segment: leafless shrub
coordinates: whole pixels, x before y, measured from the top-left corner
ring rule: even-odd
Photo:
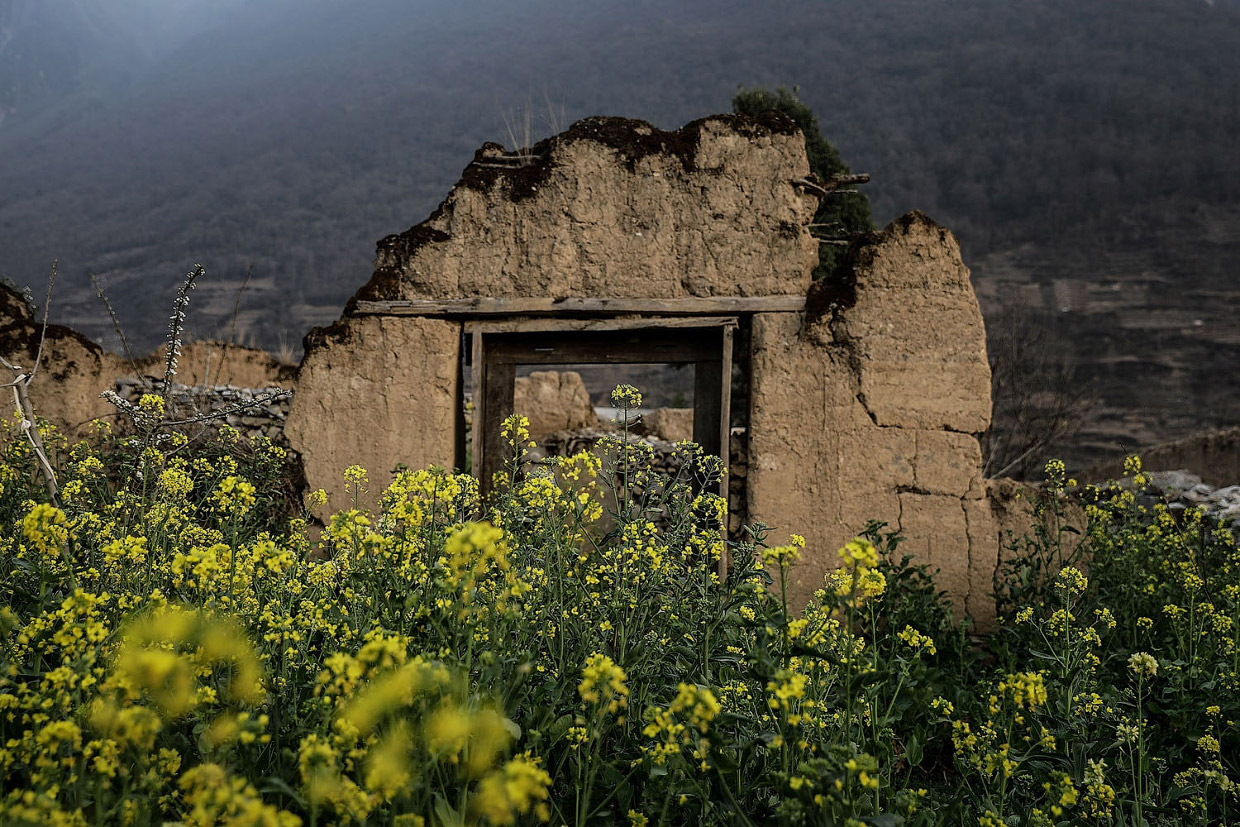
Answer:
[[[1068,347],[1057,337],[1054,316],[1020,302],[1006,305],[986,320],[993,406],[992,424],[981,438],[985,474],[990,477],[1008,476],[1025,478],[1042,466],[1065,440],[1078,432],[1085,415],[1097,404],[1077,382]]]

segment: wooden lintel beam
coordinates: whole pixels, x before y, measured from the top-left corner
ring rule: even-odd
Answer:
[[[779,295],[748,297],[697,297],[666,299],[593,298],[477,298],[434,300],[358,301],[355,310],[360,315],[421,316],[464,318],[528,315],[587,315],[602,316],[628,314],[642,314],[682,316],[769,312],[795,312],[805,309],[805,295]]]
[[[738,323],[738,316],[689,316],[667,317],[644,316],[637,318],[577,318],[543,317],[490,318],[467,320],[463,326],[466,333],[554,332],[558,333],[603,331],[622,332],[652,328],[664,330],[736,327]]]

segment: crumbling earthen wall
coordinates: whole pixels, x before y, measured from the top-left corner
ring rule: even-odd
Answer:
[[[561,135],[515,154],[484,145],[449,196],[428,220],[379,244],[375,274],[350,302],[340,322],[309,334],[285,426],[287,441],[301,456],[308,485],[327,489],[333,509],[351,505],[342,473],[356,463],[371,472],[365,504],[373,506],[395,466],[454,466],[461,421],[463,320],[385,314],[378,302],[422,299],[607,298],[808,297],[802,311],[737,310],[749,349],[737,361],[749,369],[748,424],[734,497],[744,490],[743,514],[774,526],[777,542],[793,531],[807,536],[807,552],[793,575],[793,600],[803,603],[837,562],[834,551],[872,519],[884,520],[907,536],[907,548],[940,572],[940,584],[963,610],[985,619],[1003,526],[1023,520],[1021,507],[983,480],[977,436],[990,422],[989,377],[982,320],[958,246],[950,234],[916,212],[853,244],[845,274],[810,286],[818,248],[807,226],[816,208],[802,136],[786,118],[774,115],[760,121],[730,115],[704,119],[666,133],[639,121],[588,118]],[[40,412],[65,425],[111,412],[98,393],[127,371],[121,360],[69,331],[51,327],[43,367],[53,380],[30,388]],[[0,308],[12,360],[31,360],[39,332],[24,304],[14,297]],[[272,384],[271,365],[230,352],[229,378]],[[220,368],[208,344],[181,358],[192,378]]]
[[[348,464],[366,464],[378,489],[394,464],[450,464],[458,426],[455,411],[462,322],[373,315],[384,301],[518,297],[660,299],[807,295],[804,312],[759,312],[748,315],[750,350],[738,358],[750,368],[745,511],[750,518],[808,537],[808,549],[794,576],[794,601],[805,601],[836,562],[835,550],[875,518],[903,531],[909,550],[941,572],[940,583],[961,610],[987,617],[992,574],[999,557],[999,528],[982,474],[977,436],[990,422],[989,376],[982,319],[955,239],[921,214],[911,214],[850,248],[851,269],[841,278],[810,286],[818,245],[806,226],[816,209],[802,136],[788,120],[774,114],[762,121],[730,116],[703,119],[672,133],[639,122],[610,118],[588,119],[531,149],[511,154],[495,144],[484,145],[446,200],[427,221],[379,243],[374,277],[353,297],[339,323],[309,335],[287,433],[303,457],[310,486],[327,488],[337,508],[345,503],[341,474]]]
[[[1240,477],[1240,426],[1233,426],[1147,447],[1137,451],[1146,470],[1157,471],[1186,470],[1202,478],[1205,483],[1218,487],[1233,485]],[[1079,474],[1082,480],[1097,482],[1120,479],[1125,475],[1123,458],[1094,465]]]
[[[748,514],[783,531],[805,534],[811,550],[795,573],[793,591],[798,602],[807,599],[837,562],[831,553],[873,518],[901,530],[918,559],[941,571],[939,584],[969,613],[983,613],[998,552],[996,529],[982,485],[980,449],[975,435],[985,429],[990,418],[989,375],[982,318],[954,237],[921,214],[912,213],[853,248],[849,283],[818,285],[806,314],[757,314],[753,327],[748,494]]]
[[[791,120],[773,114],[761,122],[737,116],[719,116],[696,121],[674,132],[664,132],[642,122],[618,118],[590,118],[514,157],[495,144],[484,145],[443,204],[423,223],[379,243],[374,276],[354,300],[484,297],[596,297],[657,298],[802,294],[809,285],[811,264],[817,260],[817,244],[804,225],[816,210],[817,199],[792,184],[809,173],[803,138]]]
[[[350,507],[350,498],[342,480],[345,469],[356,464],[368,470],[371,483],[363,504],[373,506],[391,478],[391,471],[400,461],[413,468],[454,466],[457,401],[456,391],[460,372],[460,325],[435,319],[363,317],[315,334],[301,367],[285,429],[286,440],[300,453],[308,486],[327,490],[332,511]]]
[[[180,351],[176,381],[181,384],[191,386],[231,386],[237,388],[266,388],[274,386],[290,388],[296,367],[280,363],[264,350],[213,340],[185,342]],[[150,355],[137,360],[137,369],[147,375],[163,377],[167,346],[162,346]]]
[[[586,387],[579,373],[572,371],[533,371],[527,376],[516,378],[514,389],[514,410],[528,418],[531,437],[537,440],[560,431],[570,431],[598,427],[599,421]]]

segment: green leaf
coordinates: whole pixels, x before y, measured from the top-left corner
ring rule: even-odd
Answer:
[[[739,767],[739,763],[735,755],[730,751],[718,751],[712,756],[712,760],[717,768],[722,772],[729,773],[736,771]]]
[[[464,819],[462,814],[457,813],[442,795],[436,792],[434,800],[434,811],[441,827],[464,827]]]
[[[910,766],[916,767],[922,759],[923,755],[923,746],[915,733],[909,739],[905,748],[905,757]]]
[[[298,803],[299,806],[305,807],[307,803],[301,794],[291,787],[287,782],[280,778],[275,776],[269,776],[263,780],[260,788],[260,792],[267,793],[277,792],[287,796],[292,800]]]

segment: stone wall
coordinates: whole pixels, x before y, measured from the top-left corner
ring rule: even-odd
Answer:
[[[291,401],[286,387],[273,386],[241,387],[229,384],[213,385],[173,383],[167,394],[167,418],[177,420],[189,419],[213,415],[209,420],[178,427],[182,432],[192,434],[226,424],[237,430],[246,440],[264,437],[280,445],[285,444],[284,427]],[[147,382],[127,377],[116,380],[115,391],[120,398],[136,405],[143,394],[150,391],[151,385]]]

